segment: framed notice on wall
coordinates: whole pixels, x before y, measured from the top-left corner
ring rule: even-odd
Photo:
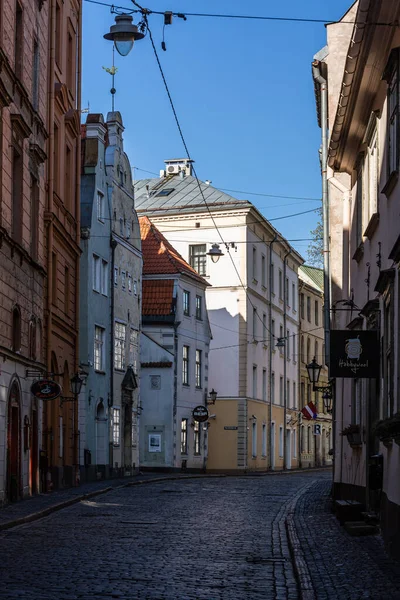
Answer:
[[[149,452],[161,452],[161,434],[152,433],[150,434],[149,435]]]

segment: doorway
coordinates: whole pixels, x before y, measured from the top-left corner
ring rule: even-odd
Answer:
[[[7,497],[10,502],[15,502],[21,498],[21,454],[20,425],[21,421],[20,406],[20,395],[19,388],[16,381],[12,386],[8,403],[7,439]]]
[[[104,405],[102,401],[100,401],[97,407],[96,416],[96,465],[106,465],[107,428],[107,422]]]

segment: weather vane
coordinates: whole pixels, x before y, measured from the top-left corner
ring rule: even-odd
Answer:
[[[108,73],[112,76],[112,86],[110,90],[110,92],[112,96],[112,112],[114,112],[114,98],[116,91],[114,84],[115,79],[115,75],[119,69],[115,66],[114,62],[115,44],[113,44],[112,56],[113,58],[113,64],[111,68],[108,68],[104,66],[102,68]]]

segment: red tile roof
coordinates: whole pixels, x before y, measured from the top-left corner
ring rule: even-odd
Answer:
[[[162,280],[148,280],[144,279],[142,283],[142,312],[143,316],[154,316],[158,315],[163,316],[169,316],[174,314],[173,292],[174,288],[174,279]]]
[[[143,264],[143,275],[185,274],[195,279],[199,282],[206,286],[210,284],[194,270],[173,247],[147,216],[139,218],[142,244]]]

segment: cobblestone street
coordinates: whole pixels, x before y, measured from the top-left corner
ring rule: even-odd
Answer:
[[[71,506],[42,519],[0,533],[0,598],[7,600],[19,598],[28,600],[131,599],[187,600],[192,599],[223,600],[294,599],[301,598],[289,549],[285,520],[289,506],[294,506],[297,533],[300,539],[317,598],[359,599],[363,598],[392,599],[400,589],[400,570],[385,557],[379,538],[348,538],[329,511],[327,500],[330,484],[330,472],[311,472],[285,475],[191,479],[148,483],[138,486],[121,488]],[[381,552],[375,560],[375,551]]]

